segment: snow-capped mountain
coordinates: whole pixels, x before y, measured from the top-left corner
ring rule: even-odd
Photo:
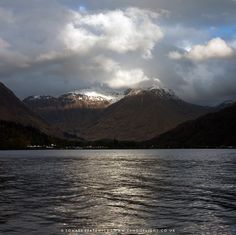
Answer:
[[[138,141],[150,139],[164,132],[169,130],[182,122],[193,119],[213,110],[212,109],[195,105],[185,102],[177,97],[173,91],[164,88],[156,87],[150,87],[146,88],[142,88],[128,89],[124,91],[114,91],[110,89],[99,88],[76,90],[67,93],[58,97],[44,96],[29,97],[23,101],[32,109],[53,125],[61,128],[65,131],[74,133],[86,139],[92,140],[105,139],[132,140]]]
[[[102,94],[95,91],[90,90],[92,91],[87,90],[89,91],[84,90],[78,91],[80,90],[75,90],[77,91],[69,92],[67,95],[73,99],[77,99],[78,95],[80,99],[83,99],[81,95],[85,96],[83,98],[85,98],[89,100],[98,101],[109,101],[113,100],[114,97]]]
[[[93,88],[89,89],[85,89],[77,90],[67,93],[68,94],[75,98],[79,95],[84,95],[85,98],[86,96],[88,100],[97,101],[107,101],[111,103],[113,103],[117,101],[122,98],[123,98],[123,94],[124,93],[111,90],[99,88]]]
[[[100,116],[104,109],[105,109],[122,98],[123,98],[123,94],[112,90],[97,88],[88,89],[76,90],[66,93],[57,97],[49,96],[30,96],[23,100],[23,101],[27,106],[46,120],[52,125],[60,128],[65,131],[72,132],[76,134],[80,133],[81,129],[84,129],[92,123]]]
[[[72,91],[66,93],[57,97],[49,96],[39,96],[41,95],[34,96],[30,96],[23,100],[23,102],[33,109],[44,108],[54,108],[58,109],[59,108],[63,109],[84,108],[94,109],[99,108],[97,109],[105,108],[123,98],[124,96],[124,92],[120,92],[116,91],[106,88],[91,88],[89,89],[79,89]]]
[[[112,104],[117,102],[127,96],[138,96],[146,94],[151,94],[159,97],[163,99],[179,99],[173,91],[167,89],[156,87],[150,87],[148,88],[142,88],[128,89],[124,91],[116,91],[109,89],[96,88],[88,89],[75,90],[64,94],[57,97],[49,96],[39,96],[41,95],[27,97],[24,101],[27,105],[33,108],[47,108],[51,107],[60,108],[80,108],[78,107],[85,108],[104,108]]]
[[[84,138],[92,140],[107,139],[142,141],[152,138],[173,128],[182,122],[196,118],[212,110],[211,108],[194,105],[186,102],[178,98],[173,91],[167,89],[156,87],[150,87],[152,88],[138,89],[130,89],[125,92],[124,98],[106,108],[98,120],[88,128],[84,134]]]
[[[107,107],[117,99],[117,96],[113,96],[105,94],[99,93],[97,91],[89,90],[74,90],[76,91],[69,92],[58,97],[46,96],[31,96],[24,99],[24,103],[25,103],[33,109],[44,108],[49,109],[47,108],[63,109],[84,108],[94,109],[98,108],[98,109]]]
[[[179,98],[172,90],[164,88],[160,88],[160,87],[153,86],[153,87],[144,88],[130,89],[126,90],[125,94],[127,95],[125,96],[135,96],[147,94],[152,94],[159,97],[163,99],[176,99],[178,100]]]

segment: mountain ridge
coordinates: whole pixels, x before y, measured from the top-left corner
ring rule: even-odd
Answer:
[[[11,90],[7,88],[4,84],[0,83],[0,119],[2,131],[1,140],[5,147],[9,143],[9,146],[26,146],[31,143],[39,142],[44,144],[54,142],[71,145],[72,143],[52,137],[59,133],[55,131],[60,125],[54,125],[58,118],[61,123],[60,129],[67,130],[69,123],[72,133],[65,133],[70,140],[73,133],[73,139],[84,141],[83,144],[118,146],[140,146],[173,148],[208,147],[236,146],[236,127],[235,123],[236,115],[236,104],[231,101],[224,102],[216,107],[199,106],[186,102],[178,97],[170,90],[159,88],[133,89],[129,89],[124,92],[123,98],[100,107],[91,105],[73,106],[77,101],[90,102],[102,102],[107,99],[103,97],[97,97],[97,93],[92,93],[92,98],[85,94],[81,94],[77,91],[67,93],[59,97],[62,106],[58,105],[58,99],[52,96],[31,96],[25,100],[36,102],[36,110],[40,110],[52,118],[51,126],[45,121],[37,116],[38,112],[31,111],[23,102],[19,100]],[[6,135],[10,135],[13,142],[9,142],[4,139]],[[79,135],[82,139],[77,138]]]
[[[13,92],[2,83],[0,81],[0,111],[1,117],[0,115],[0,120],[7,121],[13,121],[11,122],[19,123],[26,126],[32,126],[41,129],[46,132],[48,132],[50,128],[49,127],[45,120],[44,120],[40,118],[31,110],[26,107],[24,103],[17,98]]]
[[[145,141],[172,129],[183,122],[194,119],[209,112],[217,112],[221,107],[214,107],[202,106],[189,103],[182,100],[171,90],[165,88],[155,87],[149,87],[147,88],[140,88],[128,89],[122,94],[115,93],[120,98],[113,102],[111,98],[105,99],[104,97],[115,97],[106,92],[103,97],[103,91],[96,92],[90,89],[83,91],[78,90],[61,95],[57,98],[49,96],[40,97],[28,98],[24,100],[27,105],[45,119],[51,124],[68,132],[90,141],[95,141],[105,139],[116,139],[120,141]],[[100,99],[95,95],[100,94]],[[46,103],[51,100],[50,104]]]

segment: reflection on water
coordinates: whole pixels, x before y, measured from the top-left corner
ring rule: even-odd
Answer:
[[[122,151],[36,151],[0,152],[0,234],[62,234],[60,228],[120,229],[155,229],[162,228],[175,229],[175,234],[209,234],[230,235],[236,234],[236,178],[235,174],[236,164],[236,150],[164,150]],[[127,232],[121,233],[115,232],[111,234],[136,234]]]

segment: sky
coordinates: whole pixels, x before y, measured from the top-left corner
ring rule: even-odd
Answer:
[[[236,0],[121,0],[117,1],[112,0],[0,0],[0,80],[16,93],[21,99],[31,95],[57,95],[77,89],[95,87],[99,86],[114,89],[138,88],[156,86],[171,89],[179,96],[189,102],[205,105],[213,105],[228,100],[236,100]]]

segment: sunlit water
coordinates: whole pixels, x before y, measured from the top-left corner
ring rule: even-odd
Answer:
[[[0,152],[0,234],[24,234],[28,235],[35,234],[74,234],[62,231],[73,227],[82,234],[138,234],[139,230],[134,233],[133,229],[144,229],[140,234],[187,234],[232,235],[236,234],[236,150],[150,150],[78,151],[4,151]],[[148,233],[145,229],[160,229],[166,228],[168,232],[158,233]],[[97,233],[83,231],[77,229],[108,229],[106,233],[101,231]],[[114,229],[126,230],[123,232]]]

